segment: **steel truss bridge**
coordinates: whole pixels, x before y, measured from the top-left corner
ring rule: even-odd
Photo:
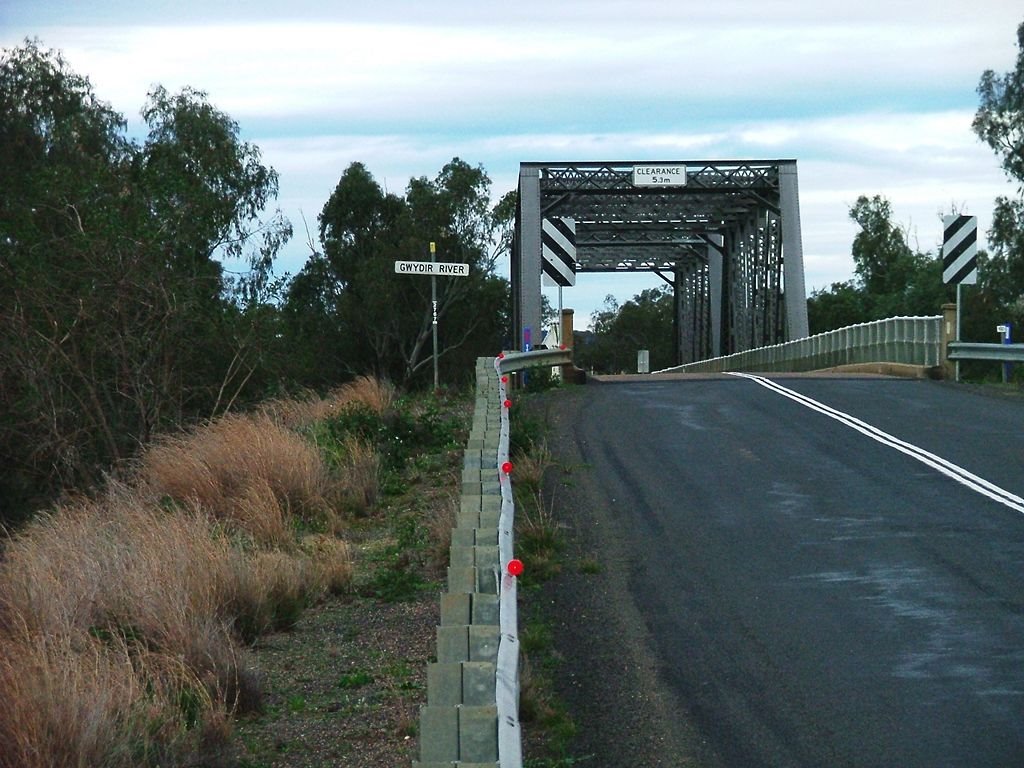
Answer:
[[[714,161],[521,163],[512,262],[513,319],[517,335],[516,349],[525,349],[525,340],[541,328],[541,220],[550,217],[572,218],[576,225],[576,273],[653,271],[674,287],[677,365],[804,337],[808,335],[796,164],[795,160],[741,161]],[[634,186],[634,167],[686,167],[684,186]]]

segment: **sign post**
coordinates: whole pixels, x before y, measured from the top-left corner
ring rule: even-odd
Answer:
[[[437,290],[436,276],[432,269],[431,276],[432,310],[432,332],[433,354],[433,386],[435,393],[439,388],[438,334]],[[435,263],[436,242],[431,241],[429,246],[432,268]]]
[[[956,283],[956,342],[962,341],[961,330],[962,306],[962,283]],[[955,360],[955,381],[960,382],[960,359]]]
[[[1006,322],[997,326],[996,329],[1000,336],[1001,344],[1008,345],[1012,343],[1011,338],[1012,326],[1010,322]],[[1011,375],[1012,363],[1004,361],[1002,367],[1002,382],[1005,384],[1009,382]]]
[[[437,277],[464,277],[469,275],[469,265],[465,263],[453,263],[435,262],[436,242],[429,242],[430,262],[416,261],[394,261],[394,270],[396,274],[419,275],[431,275],[431,283],[432,340],[433,344],[433,381],[435,390],[439,389],[438,316]]]
[[[943,216],[944,233],[942,254],[943,260],[943,283],[957,285],[957,293],[956,341],[961,341],[961,318],[962,284],[977,284],[977,217],[962,215]],[[957,382],[960,378],[960,365],[957,359],[955,378]]]

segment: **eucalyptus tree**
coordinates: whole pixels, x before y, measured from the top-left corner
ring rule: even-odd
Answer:
[[[910,245],[907,230],[894,220],[891,203],[884,197],[877,195],[870,197],[861,195],[850,209],[849,216],[860,227],[850,247],[855,270],[853,279],[834,283],[827,289],[815,291],[808,299],[809,322],[812,334],[850,325],[901,315],[935,315],[949,298],[948,289],[941,282],[941,263],[937,255],[917,250]]]
[[[581,367],[603,373],[631,372],[636,370],[637,352],[645,348],[650,354],[651,371],[665,368],[676,364],[674,312],[675,305],[672,291],[666,285],[642,291],[620,306],[612,295],[606,296],[603,308],[594,312],[591,318],[593,332],[587,342],[576,345],[576,357]]]
[[[974,131],[998,156],[1009,181],[1016,186],[1015,194],[999,196],[995,202],[992,225],[988,233],[988,241],[991,251],[979,272],[982,285],[994,303],[1013,313],[1018,322],[1024,321],[1024,22],[1017,27],[1018,53],[1014,70],[1000,75],[989,69],[982,74],[978,88],[980,103],[972,124]]]
[[[259,212],[277,193],[277,175],[262,164],[258,149],[239,140],[239,127],[192,88],[173,95],[159,86],[150,93],[142,113],[149,132],[143,145],[126,138],[124,118],[96,96],[88,78],[74,72],[59,52],[45,49],[35,40],[3,52],[0,63],[0,249],[0,450],[4,453],[6,498],[44,495],[56,486],[83,483],[130,455],[153,431],[224,406],[252,374],[254,362],[247,302],[268,285],[272,258],[291,230],[280,216],[263,221]],[[233,258],[245,260],[241,279],[224,273]]]
[[[403,197],[384,191],[363,164],[355,161],[344,172],[318,218],[322,252],[314,253],[290,285],[285,310],[294,334],[316,332],[333,346],[318,353],[329,369],[349,374],[371,372],[404,383],[426,383],[431,360],[431,332],[435,314],[429,278],[395,274],[394,262],[430,260],[429,244],[435,243],[437,261],[468,263],[469,277],[438,278],[437,313],[440,357],[445,360],[445,380],[469,376],[474,355],[496,352],[501,342],[507,316],[507,281],[494,275],[494,264],[510,222],[511,207],[506,199],[491,207],[490,182],[484,169],[454,158],[432,179],[422,177],[410,179]],[[296,335],[295,346],[302,347],[305,341]]]
[[[894,222],[891,205],[887,199],[876,195],[870,198],[861,195],[850,211],[850,216],[860,227],[851,247],[857,281],[865,294],[864,308],[867,313],[863,321],[902,315],[935,315],[947,297],[941,278],[941,264],[937,255],[921,252],[911,248],[906,230]]]

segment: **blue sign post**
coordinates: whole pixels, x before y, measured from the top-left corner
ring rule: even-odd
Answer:
[[[523,329],[523,351],[526,352],[532,351],[533,348],[532,343],[532,326],[525,326]],[[521,371],[521,378],[522,386],[526,386],[528,378],[528,373],[525,371]]]

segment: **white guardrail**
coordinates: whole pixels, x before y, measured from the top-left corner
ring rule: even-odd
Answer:
[[[441,623],[437,630],[437,662],[428,665],[427,703],[420,711],[420,759],[412,763],[419,768],[450,768],[463,765],[479,768],[522,768],[523,761],[519,720],[519,652],[516,577],[522,567],[514,557],[514,509],[509,458],[509,401],[506,374],[534,366],[568,364],[573,360],[571,350],[543,350],[477,359],[477,380],[473,422],[464,458],[458,525],[453,529],[447,592],[441,596]]]
[[[513,571],[509,565],[514,559],[514,505],[510,474],[504,468],[509,468],[510,434],[507,381],[503,365],[504,355],[494,360],[495,375],[498,381],[501,421],[496,461],[499,471],[501,502],[498,529],[499,560],[497,566],[496,580],[498,589],[500,638],[496,667],[496,699],[498,734],[498,765],[504,768],[522,768],[522,750],[518,716],[519,704],[519,662],[517,600],[517,576],[521,569]]]
[[[943,364],[941,316],[899,317],[855,325],[780,344],[665,369],[657,372],[702,372],[715,373],[728,371],[791,372],[818,370],[856,364],[881,362],[933,367]]]

